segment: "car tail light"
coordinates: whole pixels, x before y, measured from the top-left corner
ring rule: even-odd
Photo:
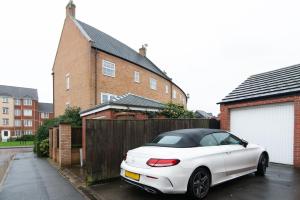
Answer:
[[[147,165],[153,167],[166,167],[178,165],[177,164],[181,161],[177,159],[158,159],[152,158],[147,161]]]

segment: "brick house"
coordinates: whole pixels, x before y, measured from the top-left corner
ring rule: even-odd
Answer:
[[[112,98],[130,93],[163,103],[172,102],[182,104],[186,107],[187,97],[184,91],[177,85],[161,70],[147,58],[145,45],[137,52],[116,39],[89,25],[76,19],[75,12],[76,7],[71,0],[66,7],[66,16],[53,67],[54,110],[55,117],[63,114],[66,106],[77,106],[84,110],[92,108],[100,104],[107,103]]]
[[[228,95],[220,102],[220,107],[221,113],[220,117],[222,129],[229,130],[248,141],[260,144],[266,147],[270,155],[270,162],[289,164],[300,168],[300,65],[296,65],[284,68],[251,76]]]
[[[5,138],[16,137],[24,135],[30,135],[34,134],[41,123],[46,117],[51,118],[53,117],[53,109],[48,109],[47,112],[44,110],[40,111],[40,105],[44,105],[44,103],[39,104],[38,99],[38,94],[37,89],[19,87],[0,85],[0,127],[1,139]],[[47,104],[49,106],[53,104]]]

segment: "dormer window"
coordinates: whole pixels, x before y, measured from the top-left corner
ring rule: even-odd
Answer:
[[[31,106],[32,104],[32,99],[24,99],[23,102],[24,105],[27,106]]]
[[[115,68],[115,64],[111,62],[104,60],[103,59],[102,67],[102,71],[103,75],[113,77],[115,77],[115,73],[116,69]]]

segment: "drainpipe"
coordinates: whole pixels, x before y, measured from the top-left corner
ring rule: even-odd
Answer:
[[[97,64],[98,59],[97,58],[97,51],[95,48],[94,52],[95,50],[95,78],[94,76],[95,80],[95,102],[94,103],[96,107],[97,104],[97,79],[98,75]]]

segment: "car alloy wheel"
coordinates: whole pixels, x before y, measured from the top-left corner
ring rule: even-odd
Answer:
[[[200,199],[204,198],[207,194],[209,190],[210,184],[210,176],[206,169],[200,169],[196,171],[191,178],[189,187],[190,187],[191,194],[194,198],[199,199]]]
[[[256,175],[263,176],[265,175],[267,167],[268,167],[268,159],[266,155],[264,154],[263,153],[260,157],[257,169]]]

